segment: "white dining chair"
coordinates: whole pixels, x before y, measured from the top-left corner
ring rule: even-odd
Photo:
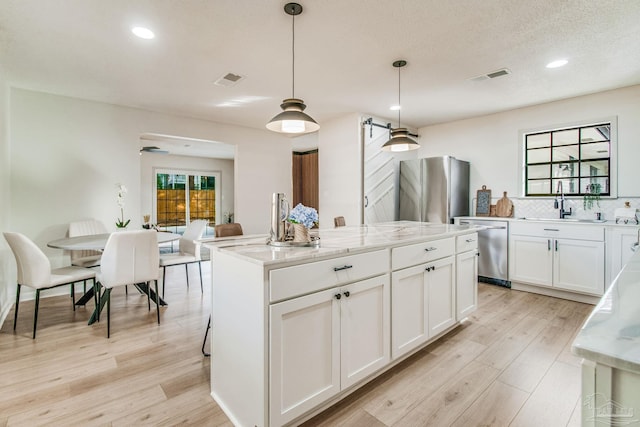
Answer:
[[[194,263],[198,264],[200,278],[201,290],[203,293],[201,259],[201,245],[194,241],[201,238],[208,224],[208,220],[195,220],[189,224],[179,241],[179,252],[160,255],[160,260],[159,265],[163,268],[162,283],[162,295],[164,299],[166,272],[166,268],[170,266],[181,265],[185,265],[187,287],[189,287],[189,282],[188,265]]]
[[[68,230],[68,237],[73,237],[100,234],[107,234],[108,232],[103,223],[94,219],[70,222]],[[100,265],[101,252],[92,250],[70,250],[71,265],[82,267],[96,267]]]
[[[157,320],[160,325],[158,285],[159,270],[158,266],[159,260],[158,244],[155,230],[137,230],[135,231],[124,231],[111,234],[106,244],[102,255],[100,269],[97,275],[95,286],[95,292],[99,300],[99,305],[97,318],[100,318],[100,308],[104,306],[104,302],[106,298],[107,316],[107,337],[110,337],[110,318],[111,292],[114,287],[145,283],[148,299],[151,292],[150,285],[151,280],[155,282],[155,300],[157,307]],[[102,287],[104,291],[100,294]]]
[[[14,319],[14,331],[16,330],[21,286],[27,286],[36,290],[33,328],[33,336],[35,340],[37,324],[40,293],[43,290],[70,284],[73,307],[75,312],[75,282],[85,282],[89,279],[93,280],[95,286],[95,271],[80,267],[73,266],[51,269],[50,261],[41,249],[32,241],[21,233],[9,232],[3,233],[15,257],[17,266],[17,288]]]

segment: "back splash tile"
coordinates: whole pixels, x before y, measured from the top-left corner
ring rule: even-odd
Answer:
[[[582,198],[569,198],[565,199],[565,209],[573,208],[571,218],[584,219],[595,219],[597,211],[602,214],[602,219],[611,220],[615,220],[615,210],[624,207],[625,202],[629,201],[632,208],[640,209],[640,198],[621,198],[614,199],[601,199],[598,208],[597,204],[593,209],[585,211]],[[554,198],[536,199],[515,198],[510,198],[514,206],[514,218],[528,217],[537,218],[559,218],[559,210],[554,208]],[[472,215],[475,215],[475,209],[476,199],[472,198]],[[492,204],[495,204],[501,198],[492,198]]]

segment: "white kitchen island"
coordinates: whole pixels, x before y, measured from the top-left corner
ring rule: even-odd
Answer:
[[[399,222],[319,230],[320,247],[273,247],[265,244],[265,237],[203,241],[212,251],[212,305],[211,392],[214,399],[236,426],[276,426],[299,423],[335,403],[359,387],[452,329],[477,306],[477,227],[409,222]]]
[[[582,426],[609,426],[640,425],[640,250],[632,256],[590,315],[573,343],[572,350],[576,355],[584,358],[582,364]]]

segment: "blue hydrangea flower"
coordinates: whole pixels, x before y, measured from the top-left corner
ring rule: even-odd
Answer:
[[[300,202],[290,211],[288,219],[291,223],[303,224],[306,228],[311,228],[318,220],[318,214],[315,208],[303,206]]]

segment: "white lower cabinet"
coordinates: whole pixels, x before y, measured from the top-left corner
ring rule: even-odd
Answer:
[[[540,237],[524,236],[512,236],[509,245],[509,279],[512,281],[518,281],[543,286],[552,286],[553,274],[553,254],[551,250],[552,239]]]
[[[511,226],[511,234],[509,242],[509,268],[511,281],[594,295],[602,295],[604,291],[605,276],[604,272],[605,260],[604,228],[592,226],[550,225],[537,225],[533,223],[521,224],[514,222]],[[585,238],[567,238],[563,236],[582,236]]]
[[[389,275],[384,275],[270,305],[270,379],[269,383],[270,407],[270,425],[279,426],[292,420],[324,402],[339,392],[385,366],[390,360],[390,350]]]
[[[612,226],[607,228],[607,283],[611,283],[629,260],[634,253],[631,248],[633,244],[638,242],[640,238],[640,233],[637,226]]]
[[[461,320],[466,317],[477,309],[478,259],[478,254],[477,250],[473,250],[456,255],[456,320]]]
[[[434,337],[443,332],[455,323],[456,308],[455,305],[455,256],[446,258],[430,263],[427,268],[431,268],[425,275],[428,292],[428,318],[429,338]]]
[[[391,298],[392,304],[392,358],[395,359],[416,348],[455,323],[455,286],[454,255],[442,259],[392,272]]]
[[[553,285],[558,288],[598,295],[604,294],[604,267],[605,263],[604,252],[604,242],[586,241],[570,239],[556,239],[553,244],[554,248],[553,254],[554,262],[554,268]]]

